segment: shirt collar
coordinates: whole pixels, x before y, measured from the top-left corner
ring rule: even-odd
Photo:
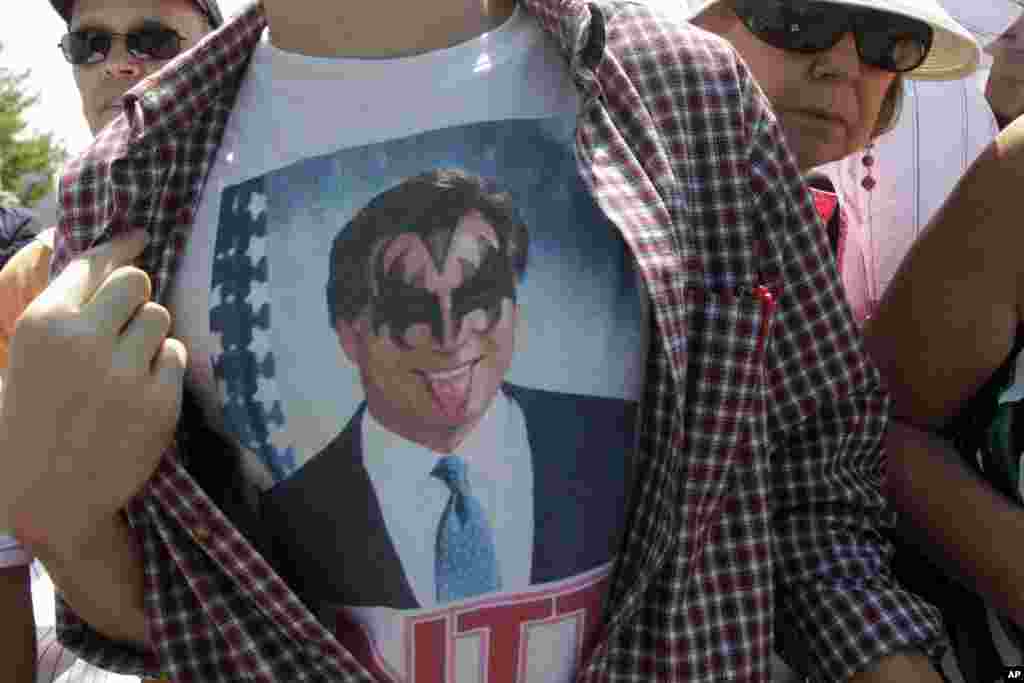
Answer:
[[[123,100],[124,110],[135,139],[142,140],[170,131],[176,134],[191,127],[210,106],[224,96],[224,82],[234,80],[239,82],[249,61],[250,56],[266,25],[261,3],[255,0],[220,29],[208,35],[193,48],[180,55],[157,72],[141,81],[125,93]]]
[[[601,95],[600,86],[595,75],[604,55],[606,41],[605,12],[597,2],[587,2],[583,0],[518,0],[528,12],[536,17],[549,35],[553,36],[562,52],[568,58],[570,71],[584,98],[584,103],[588,103]]]
[[[391,432],[378,422],[367,408],[364,414],[362,429],[364,467],[388,478],[413,478],[419,480],[428,475],[436,463],[443,455]],[[500,390],[477,426],[453,454],[462,457],[472,470],[490,467],[495,457],[495,444],[504,444],[508,442],[506,431],[516,424],[510,417],[509,399]]]
[[[135,139],[145,139],[169,131],[177,133],[190,127],[213,102],[224,96],[223,81],[234,79],[239,82],[267,24],[260,0],[253,0],[246,8],[218,30],[208,35],[191,50],[184,53],[153,75],[139,82],[124,95],[123,104]],[[518,0],[523,8],[537,16],[543,26],[557,39],[564,54],[570,55],[570,68],[586,92],[597,86],[594,79],[580,74],[590,74],[601,61],[605,44],[604,17],[596,3],[588,3],[583,0]],[[208,75],[215,69],[219,77],[212,78]]]

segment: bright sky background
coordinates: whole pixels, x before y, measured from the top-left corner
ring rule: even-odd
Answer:
[[[29,112],[30,127],[41,132],[53,131],[73,155],[83,150],[91,137],[82,115],[77,91],[71,73],[71,68],[60,53],[57,42],[67,28],[47,0],[2,0],[4,8],[0,12],[0,42],[5,47],[0,56],[0,65],[19,72],[31,67],[32,75],[28,83],[30,91],[40,93],[40,103]],[[1008,0],[943,0],[943,4],[973,29],[988,23],[986,14],[1007,5]],[[246,5],[249,0],[218,0],[224,14],[227,18]],[[663,6],[683,5],[697,0],[648,0],[653,4]]]
[[[64,59],[56,44],[67,28],[47,0],[2,0],[3,9],[0,9],[0,42],[5,47],[0,55],[0,65],[19,72],[31,67],[32,75],[28,83],[29,90],[40,94],[40,103],[30,111],[28,119],[30,127],[41,132],[53,131],[73,155],[83,150],[92,138],[81,112],[80,102],[69,65]],[[224,17],[228,17],[248,4],[249,0],[218,0]],[[673,0],[650,0],[654,4],[662,4]]]

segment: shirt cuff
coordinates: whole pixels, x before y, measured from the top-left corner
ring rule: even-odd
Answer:
[[[58,639],[62,645],[83,660],[100,669],[111,671],[124,675],[132,675],[144,678],[160,679],[162,675],[156,655],[142,650],[128,643],[114,641],[102,635],[77,616],[58,594],[55,600]]]
[[[939,611],[917,596],[887,581],[868,581],[859,586],[846,586],[818,591],[814,601],[805,595],[791,596],[792,602],[781,609],[776,619],[780,637],[777,644],[785,660],[813,680],[844,681],[886,656],[902,651],[919,650],[935,663],[941,659],[949,643]]]

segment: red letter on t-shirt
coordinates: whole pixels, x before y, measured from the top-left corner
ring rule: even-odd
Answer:
[[[519,669],[522,629],[523,624],[548,618],[553,616],[553,605],[550,596],[527,602],[486,607],[460,615],[457,621],[457,633],[465,633],[478,629],[486,630],[489,636],[482,641],[489,644],[488,652],[481,653],[488,666],[488,683],[516,683],[516,673]]]

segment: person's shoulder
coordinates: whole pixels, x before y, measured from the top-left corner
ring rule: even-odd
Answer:
[[[526,412],[535,411],[551,417],[564,414],[579,416],[592,416],[596,413],[614,415],[632,412],[636,402],[623,399],[581,394],[551,391],[506,383],[502,387],[503,391]]]
[[[607,22],[606,31],[611,49],[637,47],[658,54],[667,54],[695,66],[734,65],[738,58],[736,51],[726,39],[705,30],[690,22],[686,13],[686,3],[682,0],[669,1],[639,0],[600,0],[594,3]]]
[[[19,207],[6,207],[0,206],[0,235],[5,239],[11,239],[18,235],[23,235],[29,233],[33,235],[39,232],[41,226],[38,222],[34,213],[27,209]]]
[[[710,116],[713,112],[746,110],[752,91],[752,80],[738,53],[727,40],[688,22],[682,8],[675,10],[668,6],[655,7],[637,0],[599,0],[595,5],[603,15],[605,34],[604,56],[614,63],[607,69],[599,69],[599,73],[616,78],[626,77],[641,98],[657,100],[662,107],[666,97],[672,98],[675,107],[686,106],[692,115],[709,117],[709,126],[718,127],[733,119],[729,117]]]
[[[287,479],[277,484],[275,488],[280,489],[294,488],[302,482],[313,480],[321,480],[325,475],[328,479],[339,471],[362,466],[362,436],[361,429],[367,403],[363,402],[351,416],[341,431],[328,443]]]

